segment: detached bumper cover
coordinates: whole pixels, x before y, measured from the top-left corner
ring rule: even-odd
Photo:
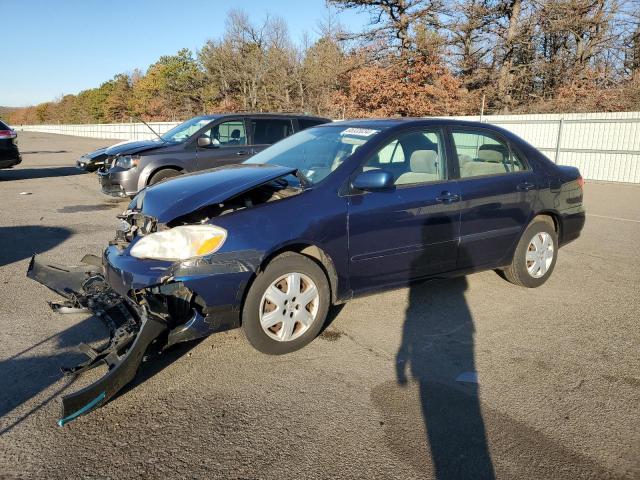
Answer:
[[[78,375],[99,365],[107,365],[108,373],[91,385],[62,399],[62,417],[59,422],[61,426],[83,414],[103,405],[134,378],[146,352],[152,345],[155,352],[177,343],[194,340],[218,332],[238,327],[242,293],[260,258],[259,252],[249,251],[215,255],[210,259],[188,266],[178,266],[165,261],[140,260],[125,254],[113,244],[104,251],[103,258],[84,256],[81,265],[69,267],[44,261],[35,256],[31,259],[27,276],[65,297],[65,301],[49,303],[53,310],[62,313],[84,310],[93,312],[105,322],[110,331],[109,342],[99,350],[82,343],[78,348],[89,357],[86,362],[61,370],[68,375]]]
[[[30,263],[27,276],[48,287],[66,298],[66,302],[50,304],[53,309],[62,313],[67,309],[75,310],[84,309],[93,311],[104,320],[110,330],[110,339],[105,347],[98,349],[94,349],[85,344],[80,344],[80,350],[88,356],[88,361],[71,368],[62,368],[63,373],[70,375],[78,375],[99,365],[106,364],[108,368],[108,373],[94,383],[77,392],[62,397],[62,418],[57,422],[61,426],[105,403],[134,378],[145,353],[152,343],[168,330],[167,318],[160,307],[156,313],[149,304],[137,305],[114,292],[104,280],[98,258],[88,256],[83,259],[84,265],[73,267],[68,267],[39,261],[34,255]]]

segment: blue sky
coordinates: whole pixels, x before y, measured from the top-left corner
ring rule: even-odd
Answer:
[[[131,71],[136,68],[144,70],[162,55],[172,54],[185,47],[195,52],[209,39],[219,37],[223,32],[228,11],[235,8],[245,10],[253,20],[261,20],[267,15],[283,17],[288,23],[292,39],[298,43],[305,31],[315,36],[317,21],[327,14],[324,0],[239,0],[231,1],[209,0],[0,0],[0,11],[9,15],[3,19],[0,37],[3,52],[0,70],[0,106],[26,106],[54,99],[62,94],[77,93],[81,90],[98,86],[118,73]],[[337,18],[346,29],[358,29],[367,22],[368,15],[342,11]]]

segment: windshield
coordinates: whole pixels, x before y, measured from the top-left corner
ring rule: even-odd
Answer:
[[[161,136],[164,141],[169,142],[180,143],[185,141],[201,128],[213,120],[210,118],[205,118],[195,117],[173,128]]]
[[[297,168],[306,178],[310,183],[315,184],[324,179],[361,146],[374,137],[381,130],[348,127],[335,125],[312,128],[302,131],[279,142],[248,159],[245,163],[252,164],[272,164],[287,167]]]

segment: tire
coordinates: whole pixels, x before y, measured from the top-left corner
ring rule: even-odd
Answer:
[[[174,169],[166,168],[168,169],[163,169],[153,174],[148,183],[148,185],[153,185],[158,183],[163,180],[181,175],[180,171]]]
[[[552,220],[547,217],[535,217],[522,235],[516,248],[512,262],[503,272],[505,279],[516,285],[531,288],[539,287],[546,282],[551,275],[556,263],[558,251],[558,239]],[[546,239],[551,243],[552,251],[544,247]]]
[[[259,351],[266,354],[277,355],[289,353],[299,349],[311,342],[319,333],[325,321],[330,304],[330,288],[324,271],[311,259],[303,255],[292,252],[286,252],[276,257],[257,275],[246,296],[242,313],[242,329],[249,343]],[[297,280],[299,288],[294,286]],[[309,303],[301,304],[309,299]]]

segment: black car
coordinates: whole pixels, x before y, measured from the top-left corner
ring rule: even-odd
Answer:
[[[22,159],[17,146],[17,133],[7,125],[0,120],[0,168],[9,168],[21,163]]]
[[[118,197],[132,196],[145,187],[178,175],[241,162],[282,139],[307,128],[330,122],[330,119],[293,114],[260,114],[244,113],[197,116],[175,127],[156,139],[118,144],[106,149],[107,163],[98,172],[103,193]]]

